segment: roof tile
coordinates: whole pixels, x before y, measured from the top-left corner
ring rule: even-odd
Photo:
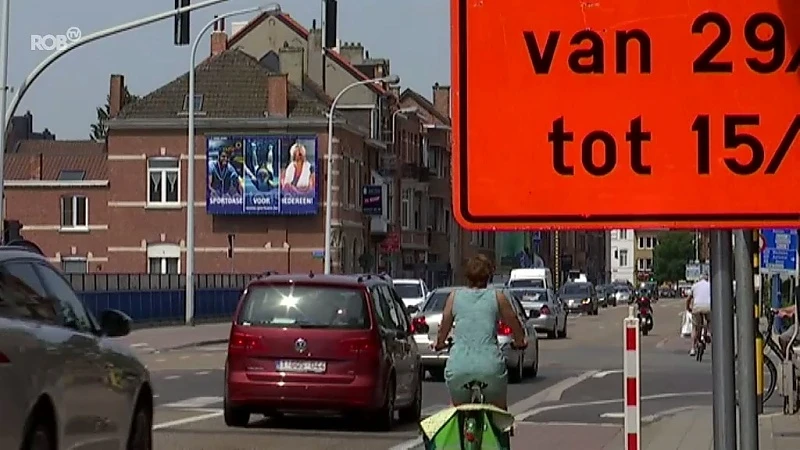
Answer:
[[[80,170],[86,172],[85,180],[107,180],[107,155],[105,151],[105,144],[91,141],[24,140],[19,143],[15,152],[7,154],[5,158],[5,177],[9,180],[42,180],[53,181],[57,180],[62,170]],[[39,178],[35,177],[37,173],[41,174]]]

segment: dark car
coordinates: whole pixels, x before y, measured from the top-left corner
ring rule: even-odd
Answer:
[[[559,291],[559,297],[563,303],[568,312],[573,312],[584,313],[590,315],[597,315],[599,312],[599,305],[598,296],[592,283],[586,282],[570,282],[563,285]]]
[[[605,308],[611,306],[616,306],[616,298],[614,294],[615,290],[611,284],[604,285],[596,286],[596,290],[598,297],[599,303],[602,308]]]
[[[387,277],[368,275],[355,276],[305,274],[268,276],[252,281],[243,294],[234,317],[225,368],[224,419],[228,426],[243,427],[247,425],[251,414],[274,415],[284,411],[299,412],[332,411],[354,416],[372,428],[385,431],[392,428],[395,410],[403,422],[415,423],[421,418],[423,366],[413,336],[412,324],[402,300]]]

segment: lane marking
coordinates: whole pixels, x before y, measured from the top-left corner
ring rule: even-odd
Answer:
[[[623,403],[625,399],[614,399],[612,400],[601,400],[597,401],[562,404],[546,406],[527,411],[515,417],[515,420],[523,420],[529,417],[540,414],[544,412],[572,407],[604,405],[618,403]],[[698,392],[670,393],[646,396],[641,397],[642,401],[663,399],[668,398],[702,396],[708,396],[712,395],[712,391],[700,391]]]
[[[223,416],[223,411],[218,411],[189,417],[175,420],[161,423],[157,424],[153,426],[153,430],[160,430],[203,421]]]
[[[201,375],[206,375],[210,373],[210,371],[199,371],[194,373],[196,374],[194,375],[203,376]]]
[[[608,412],[610,413],[604,413],[599,416],[602,418],[621,419],[625,417],[625,413],[612,412]]]
[[[165,377],[165,380],[173,380],[178,379],[181,377],[178,375],[170,375]]]
[[[518,428],[521,426],[564,426],[587,427],[593,426],[596,427],[606,427],[621,428],[621,424],[610,423],[604,422],[593,423],[571,422],[521,422],[518,424],[513,425]]]
[[[201,408],[220,403],[223,401],[223,397],[215,396],[211,396],[207,397],[195,397],[186,399],[179,401],[166,404],[160,406],[167,408]]]
[[[181,360],[185,360],[189,358],[189,356],[187,355],[182,355],[184,356],[180,356],[179,359]]]
[[[609,375],[620,373],[620,374],[623,373],[623,370],[605,370],[607,371],[602,371],[597,373],[592,376],[592,378],[599,379],[603,378]]]
[[[164,358],[159,358],[154,361],[161,363],[166,362],[166,359]]]
[[[522,422],[519,418],[523,412],[528,410],[539,404],[547,402],[556,402],[560,400],[566,390],[582,382],[596,374],[599,371],[594,370],[583,373],[577,376],[568,378],[533,395],[513,404],[509,408],[509,412],[513,414],[517,414],[516,421]],[[422,437],[418,437],[398,444],[388,450],[410,450],[423,445]]]
[[[135,343],[130,345],[131,348],[138,348],[149,347],[149,344],[147,343]]]

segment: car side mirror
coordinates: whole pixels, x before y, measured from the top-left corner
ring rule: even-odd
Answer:
[[[113,309],[103,311],[101,314],[100,323],[102,335],[109,337],[122,337],[130,334],[132,325],[132,319],[127,315],[121,311]]]
[[[406,309],[409,314],[415,314],[419,312],[420,310],[419,306],[415,305],[409,305],[411,306],[407,306]]]

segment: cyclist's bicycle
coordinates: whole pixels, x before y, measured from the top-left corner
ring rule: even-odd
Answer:
[[[760,336],[762,340],[763,363],[764,369],[763,373],[764,377],[763,383],[764,389],[762,393],[762,404],[765,404],[775,392],[777,386],[778,374],[777,368],[770,356],[768,350],[771,350],[773,355],[781,362],[785,360],[785,356],[779,345],[772,337],[777,310],[773,309],[768,309],[764,312],[767,319],[767,324],[766,331],[762,332],[757,326],[756,331]],[[738,362],[737,360],[736,366],[737,376],[738,374]],[[738,360],[738,354],[736,358]]]
[[[710,343],[710,338],[708,334],[708,321],[706,320],[703,325],[700,331],[700,335],[698,338],[697,346],[695,349],[695,357],[698,362],[702,362],[703,357],[707,344]]]

